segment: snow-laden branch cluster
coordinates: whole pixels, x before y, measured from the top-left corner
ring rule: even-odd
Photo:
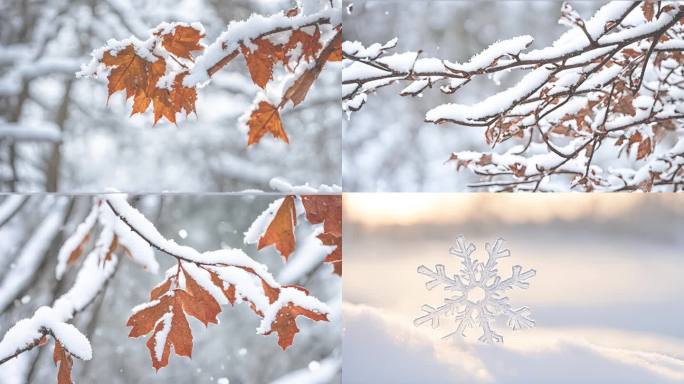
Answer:
[[[398,82],[407,83],[399,94],[406,96],[416,96],[435,86],[446,95],[456,92],[477,78],[487,76],[496,82],[511,72],[521,72],[525,75],[514,85],[471,105],[452,103],[437,106],[426,112],[425,121],[485,128],[485,141],[492,146],[511,140],[521,142],[503,152],[484,153],[464,151],[452,153],[450,160],[482,177],[482,182],[472,186],[501,190],[565,190],[574,188],[582,190],[658,190],[668,186],[676,188],[684,180],[681,168],[684,161],[680,141],[684,116],[684,5],[678,2],[632,2],[614,1],[604,5],[586,22],[567,3],[562,6],[560,22],[571,28],[549,47],[528,50],[533,42],[532,36],[521,36],[497,42],[464,63],[420,56],[420,52],[389,53],[397,44],[396,38],[384,44],[375,43],[367,47],[356,41],[343,43],[343,109],[349,114],[359,110],[376,90]]]
[[[168,365],[171,346],[176,354],[190,357],[192,350],[192,335],[186,316],[193,316],[206,325],[218,322],[217,316],[223,305],[246,301],[261,321],[255,332],[262,335],[277,334],[279,345],[284,349],[291,345],[298,330],[296,320],[297,316],[304,316],[316,321],[326,321],[329,311],[327,305],[311,295],[302,287],[279,284],[263,263],[257,262],[240,249],[227,248],[203,252],[164,237],[149,220],[129,203],[125,194],[111,193],[95,199],[92,209],[64,242],[57,255],[56,275],[60,280],[68,268],[75,265],[84,257],[72,288],[52,305],[39,308],[32,317],[20,321],[7,331],[0,343],[0,364],[5,362],[35,347],[44,345],[50,336],[55,339],[55,359],[60,361],[60,377],[70,375],[72,356],[88,361],[93,354],[88,338],[68,322],[95,300],[116,271],[121,254],[126,254],[148,271],[156,273],[159,267],[154,254],[154,249],[177,260],[177,264],[167,270],[163,281],[151,290],[150,301],[134,308],[128,322],[131,337],[138,337],[153,333],[147,343],[154,367],[158,369]],[[61,227],[62,210],[45,220],[55,224],[45,225],[48,229]]]
[[[39,308],[31,318],[18,321],[14,326],[7,331],[0,342],[0,365],[21,353],[44,343],[47,335],[54,337],[69,353],[81,359],[88,360],[92,357],[92,350],[87,338],[72,325],[67,323],[77,314],[81,312],[92,303],[115,272],[119,258],[115,253],[103,254],[101,248],[97,247],[87,255],[70,290],[56,300],[51,307],[44,306]]]
[[[163,117],[176,124],[176,113],[188,115],[195,112],[197,90],[205,86],[214,74],[239,55],[244,57],[253,82],[260,88],[251,107],[240,119],[241,125],[248,134],[248,145],[256,143],[267,133],[289,143],[278,113],[290,102],[295,107],[302,101],[328,61],[341,61],[341,1],[325,1],[313,12],[307,13],[305,8],[297,7],[267,16],[255,14],[244,20],[232,21],[223,33],[207,46],[200,41],[205,37],[204,27],[198,23],[162,23],[149,32],[149,38],[142,40],[135,37],[121,40],[109,40],[106,45],[93,51],[90,63],[83,66],[76,76],[90,76],[107,80],[110,96],[119,91],[125,91],[126,99],[133,98],[133,113],[142,113],[152,106],[155,123]],[[276,63],[282,63],[282,74],[273,71]]]

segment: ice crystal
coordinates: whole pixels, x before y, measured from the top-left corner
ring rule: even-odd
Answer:
[[[474,244],[465,242],[463,237],[459,236],[455,245],[449,249],[449,254],[459,258],[462,266],[458,274],[449,277],[443,264],[437,264],[434,271],[422,264],[416,271],[432,279],[425,284],[428,291],[443,284],[444,292],[443,304],[436,308],[429,305],[421,306],[426,315],[414,319],[414,325],[419,326],[430,321],[433,328],[439,327],[441,317],[453,316],[458,328],[443,338],[465,336],[465,329],[478,326],[483,332],[479,340],[486,343],[503,342],[503,337],[492,328],[497,317],[506,316],[508,326],[514,330],[534,327],[535,323],[527,306],[513,309],[505,292],[514,287],[525,289],[529,286],[529,281],[537,272],[533,269],[523,272],[520,265],[512,266],[512,275],[504,280],[497,272],[498,259],[510,256],[510,250],[503,248],[503,239],[499,238],[493,245],[486,243],[485,248],[488,254],[487,262],[471,257],[476,249]]]

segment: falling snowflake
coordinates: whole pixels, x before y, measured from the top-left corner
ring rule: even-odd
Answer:
[[[497,239],[493,246],[488,243],[484,244],[489,257],[485,263],[470,256],[477,250],[473,243],[466,244],[463,236],[458,236],[456,246],[449,248],[449,253],[461,259],[462,266],[458,275],[448,276],[444,265],[437,264],[434,271],[423,265],[418,267],[417,272],[432,279],[425,284],[429,291],[443,283],[445,293],[444,304],[436,308],[425,304],[421,308],[426,314],[414,320],[416,327],[430,321],[433,328],[439,327],[440,317],[453,316],[458,328],[443,338],[465,336],[465,329],[471,327],[480,327],[483,333],[479,340],[486,343],[503,342],[503,337],[491,328],[497,317],[508,316],[507,325],[514,330],[534,327],[535,323],[527,306],[513,309],[505,292],[514,287],[525,289],[529,286],[528,280],[535,276],[536,272],[533,268],[523,273],[520,265],[513,266],[511,276],[505,279],[498,275],[497,265],[498,259],[510,256],[510,250],[502,248],[503,239]],[[452,297],[451,292],[457,293]]]

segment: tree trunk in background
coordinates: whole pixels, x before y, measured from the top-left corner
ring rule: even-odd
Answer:
[[[46,168],[46,181],[45,190],[48,192],[57,192],[59,187],[59,181],[62,155],[61,151],[62,147],[62,142],[53,143]],[[64,133],[70,105],[70,96],[73,84],[73,79],[68,79],[64,85],[64,93],[63,98],[56,115],[55,122],[59,128],[60,132]]]

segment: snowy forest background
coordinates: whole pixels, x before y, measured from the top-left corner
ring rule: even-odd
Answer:
[[[129,117],[131,107],[119,93],[107,101],[107,84],[90,79],[76,79],[75,72],[90,60],[90,52],[110,39],[121,39],[133,35],[143,38],[161,21],[201,22],[206,27],[208,43],[221,33],[231,20],[245,19],[254,12],[268,15],[294,6],[291,0],[237,0],[228,2],[209,0],[158,1],[128,0],[2,0],[0,4],[0,191],[75,191],[98,192],[108,188],[130,191],[233,191],[247,189],[271,190],[268,181],[279,176],[294,184],[340,184],[341,153],[339,63],[328,64],[302,105],[283,114],[283,123],[292,137],[289,146],[270,137],[247,149],[246,133],[237,128],[239,118],[250,106],[256,91],[242,60],[236,60],[218,73],[198,97],[197,113],[175,126],[163,121],[152,128],[151,113]]]
[[[278,345],[276,336],[258,336],[255,330],[259,323],[247,305],[241,304],[225,308],[219,317],[220,323],[206,328],[197,321],[190,321],[194,340],[193,359],[172,355],[168,366],[155,373],[144,338],[133,339],[127,337],[129,330],[125,323],[133,307],[148,300],[149,291],[162,280],[164,270],[175,263],[175,259],[156,252],[161,269],[158,275],[146,272],[123,255],[118,270],[106,289],[86,311],[76,317],[74,325],[89,338],[94,350],[92,361],[74,361],[73,377],[76,382],[139,383],[167,382],[228,383],[322,383],[338,381],[341,364],[339,307],[341,298],[341,279],[333,273],[330,265],[324,264],[310,272],[282,274],[287,267],[280,255],[271,248],[257,252],[254,245],[243,245],[243,234],[254,220],[276,197],[270,196],[183,196],[138,196],[130,199],[147,218],[167,237],[200,250],[217,249],[230,246],[243,249],[254,259],[267,265],[271,273],[284,284],[300,284],[332,308],[330,322],[314,322],[301,318],[297,322],[300,329],[292,346],[283,352]],[[78,268],[71,268],[59,282],[55,277],[56,254],[61,245],[88,213],[93,198],[85,196],[73,198],[49,196],[11,197],[0,198],[0,264],[9,267],[0,269],[0,335],[4,333],[19,320],[31,316],[40,305],[50,305],[72,285]],[[35,349],[0,366],[0,383],[54,382],[56,373],[50,348]],[[65,215],[57,226],[52,225],[56,213]]]
[[[345,269],[343,315],[345,322],[343,383],[393,382],[466,383],[681,383],[684,379],[684,316],[684,283],[681,278],[684,262],[682,257],[684,220],[683,198],[675,194],[554,194],[546,195],[526,194],[498,195],[488,194],[350,194],[344,200]],[[440,305],[442,289],[425,290],[426,278],[415,271],[419,265],[445,264],[447,273],[458,273],[459,261],[447,252],[460,233],[477,246],[475,257],[486,260],[484,244],[503,237],[512,257],[500,260],[499,275],[509,277],[513,265],[537,269],[528,289],[507,290],[513,307],[529,306],[537,327],[512,333],[502,317],[493,327],[504,336],[504,342],[490,346],[476,340],[483,333],[477,328],[467,330],[467,338],[454,340],[441,339],[457,327],[452,317],[443,319],[436,330],[427,325],[415,327],[412,320],[424,314],[420,309],[423,304]]]
[[[445,163],[452,152],[468,150],[486,152],[490,150],[484,140],[484,128],[463,127],[452,124],[438,125],[423,122],[426,111],[438,105],[450,102],[471,104],[513,85],[519,78],[515,76],[506,76],[497,88],[492,81],[479,81],[453,95],[446,95],[436,91],[427,91],[420,97],[402,97],[397,94],[407,84],[398,84],[381,89],[375,97],[371,97],[361,110],[344,119],[343,127],[344,143],[343,176],[345,191],[473,191],[466,185],[478,181],[478,177],[465,169],[457,173],[455,163]],[[531,49],[548,46],[568,28],[558,23],[562,1],[406,1],[354,1],[352,13],[343,13],[346,41],[361,40],[366,46],[376,42],[384,43],[397,36],[399,43],[394,52],[423,50],[421,57],[435,57],[463,62],[499,40],[527,34],[536,38]],[[606,1],[578,1],[571,4],[584,18],[589,18]]]

